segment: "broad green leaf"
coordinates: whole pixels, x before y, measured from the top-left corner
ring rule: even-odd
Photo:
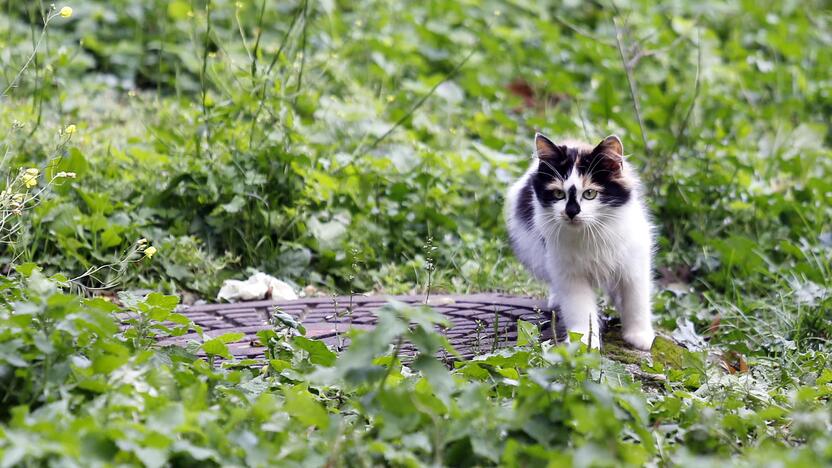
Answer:
[[[144,301],[149,306],[164,308],[171,312],[178,304],[179,300],[178,296],[160,294],[155,292],[147,295]]]
[[[526,346],[537,343],[540,332],[537,326],[529,322],[522,320],[517,320],[517,346]]]
[[[293,343],[299,348],[309,353],[309,359],[311,363],[326,366],[330,366],[334,364],[337,356],[334,352],[330,351],[324,342],[316,340],[312,340],[301,336],[295,336],[293,339]]]
[[[315,426],[322,429],[326,429],[329,424],[329,417],[327,412],[321,405],[309,392],[305,384],[300,384],[293,387],[288,387],[284,388],[285,403],[285,411],[307,426]]]
[[[239,341],[245,337],[245,333],[239,332],[232,332],[226,333],[218,336],[215,339],[227,344],[227,343],[231,343]]]
[[[431,384],[431,385],[439,395],[446,398],[449,397],[454,387],[453,380],[447,368],[436,359],[425,355],[421,355],[413,362],[412,367],[417,370],[421,371]]]
[[[25,277],[29,277],[32,273],[32,272],[36,270],[40,270],[36,263],[29,262],[14,266],[16,267],[13,269]]]
[[[231,359],[232,357],[230,354],[226,343],[219,339],[211,339],[204,342],[201,347],[206,354],[213,356],[219,356],[227,359]]]

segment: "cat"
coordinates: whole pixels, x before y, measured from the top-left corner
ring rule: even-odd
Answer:
[[[621,140],[615,135],[607,137],[595,146],[576,141],[565,141],[557,144],[538,132],[534,140],[536,157],[525,174],[508,190],[505,213],[510,242],[516,256],[535,277],[549,285],[549,308],[559,310],[557,327],[582,334],[581,340],[592,348],[600,348],[600,330],[595,289],[604,289],[621,317],[623,339],[636,349],[649,350],[655,337],[651,316],[653,228],[648,215],[639,178],[625,158]]]

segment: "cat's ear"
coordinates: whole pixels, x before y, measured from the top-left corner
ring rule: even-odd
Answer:
[[[596,147],[593,152],[600,153],[605,153],[623,158],[623,145],[621,141],[618,136],[614,135],[610,135],[600,142]]]
[[[604,160],[604,165],[608,170],[619,171],[623,168],[623,162],[624,158],[623,145],[618,136],[614,135],[610,135],[600,142],[592,151],[593,156],[599,156]]]
[[[554,143],[547,137],[540,133],[536,133],[535,138],[535,148],[538,157],[542,159],[555,159],[562,158],[566,156],[565,148]]]

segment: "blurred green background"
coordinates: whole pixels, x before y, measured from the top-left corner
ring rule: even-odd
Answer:
[[[79,2],[72,17],[51,20],[35,58],[2,102],[4,127],[17,120],[26,126],[7,135],[8,167],[47,163],[60,128],[75,123],[79,131],[62,151],[59,169],[79,172],[78,181],[55,188],[38,207],[20,245],[25,258],[71,273],[108,260],[141,236],[161,246],[160,260],[144,271],[132,271],[139,281],[212,294],[223,275],[248,267],[331,289],[391,290],[422,285],[414,273],[425,260],[424,245],[430,237],[438,248],[438,286],[451,290],[528,288],[507,256],[501,212],[504,187],[527,165],[533,131],[592,140],[617,132],[651,191],[651,206],[661,233],[660,266],[719,286],[770,273],[782,264],[820,284],[825,280],[805,254],[826,258],[829,206],[830,35],[825,5],[802,2],[689,2],[597,4],[593,2],[210,2],[113,2]],[[6,0],[1,25],[4,83],[10,83],[37,43],[48,4]]]

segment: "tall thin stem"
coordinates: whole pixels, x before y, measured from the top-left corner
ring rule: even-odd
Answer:
[[[8,91],[16,86],[22,75],[27,69],[36,56],[44,38],[45,38],[49,21],[59,14],[55,13],[47,16],[44,22],[44,26],[31,54],[23,66],[18,72],[15,77],[0,94],[0,98],[5,97]]]
[[[637,86],[633,76],[633,64],[627,59],[622,42],[623,34],[616,21],[613,17],[613,22],[616,33],[616,43],[629,87],[629,91],[638,123],[644,148],[646,155],[650,156],[651,150],[649,146],[647,133],[642,116],[638,94]]]

